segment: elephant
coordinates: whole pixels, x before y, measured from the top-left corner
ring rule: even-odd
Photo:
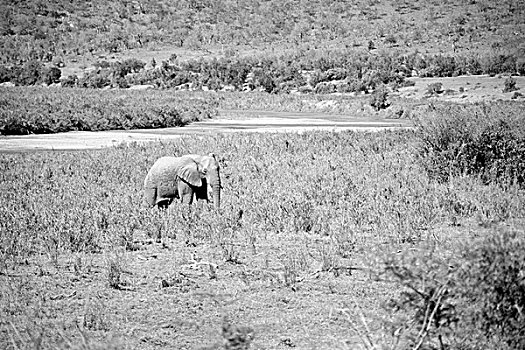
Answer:
[[[194,197],[198,200],[205,200],[209,202],[211,196],[214,206],[220,208],[220,203],[221,181],[220,177],[219,164],[215,155],[211,152],[208,156],[194,154],[184,155],[180,157],[166,156],[159,158],[150,169],[145,178],[144,183],[144,199],[150,207],[156,206],[161,209],[166,209],[176,197],[183,203],[192,204]]]

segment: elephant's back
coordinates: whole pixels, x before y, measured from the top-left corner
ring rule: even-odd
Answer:
[[[179,166],[179,160],[175,157],[166,156],[158,159],[152,166],[148,172],[144,180],[145,199],[150,205],[154,205],[163,200],[173,198],[177,196],[177,186]]]
[[[177,157],[172,157],[166,156],[158,159],[152,166],[148,172],[145,179],[144,184],[145,187],[149,187],[156,184],[157,182],[169,177],[176,176],[178,171],[177,162]]]

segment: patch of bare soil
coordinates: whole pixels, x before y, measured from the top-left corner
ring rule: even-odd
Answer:
[[[399,89],[399,96],[414,99],[420,99],[427,98],[448,101],[465,103],[482,102],[517,99],[521,100],[525,100],[525,77],[519,76],[513,76],[516,90],[507,92],[503,92],[505,87],[505,81],[509,76],[493,76],[482,75],[478,76],[465,76],[438,78],[409,78],[409,80],[415,82],[414,86]],[[433,84],[441,84],[440,90],[431,94]]]
[[[134,251],[118,251],[102,254],[75,254],[54,260],[47,257],[27,262],[12,273],[1,277],[6,283],[0,289],[0,295],[7,296],[0,305],[11,313],[12,325],[7,328],[0,327],[0,348],[9,345],[4,342],[19,331],[27,344],[31,343],[25,331],[37,338],[39,331],[45,329],[44,344],[65,341],[75,344],[86,343],[86,348],[97,348],[92,344],[102,344],[100,348],[157,349],[249,349],[325,349],[356,348],[361,343],[348,320],[358,320],[362,315],[373,321],[381,312],[379,302],[389,296],[392,291],[382,282],[371,281],[365,271],[351,269],[362,264],[356,259],[348,259],[345,263],[348,269],[327,270],[300,277],[273,261],[268,261],[267,249],[276,249],[282,239],[294,239],[276,236],[269,239],[270,247],[254,246],[250,249],[236,248],[235,259],[225,259],[220,249],[189,239],[167,239],[161,244],[145,240],[135,242]],[[243,342],[246,347],[225,346]]]
[[[411,127],[410,121],[404,120],[394,120],[363,118],[346,118],[318,113],[259,112],[253,113],[242,111],[244,119],[225,117],[193,123],[184,127],[122,131],[82,132],[71,132],[51,134],[12,136],[0,136],[0,152],[20,152],[29,151],[98,149],[106,147],[117,146],[123,143],[138,142],[165,141],[183,136],[202,136],[220,133],[243,132],[294,132],[317,131],[341,131],[348,130],[373,131]]]

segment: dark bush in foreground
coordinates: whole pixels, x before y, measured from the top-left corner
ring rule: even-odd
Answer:
[[[525,120],[522,113],[525,106],[521,103],[500,103],[489,106],[485,104],[465,105],[459,105],[445,104],[437,106],[432,106],[416,121],[420,141],[419,148],[420,160],[424,167],[431,176],[445,182],[450,176],[461,175],[468,175],[479,176],[487,183],[492,182],[525,184]]]
[[[204,97],[180,93],[152,91],[108,91],[69,89],[21,88],[4,89],[0,95],[0,134],[15,134],[52,133],[70,131],[92,131],[145,128],[157,128],[181,126],[190,122],[212,117],[217,114],[218,100],[212,94],[208,94]]]
[[[385,269],[387,275],[406,287],[399,297],[392,300],[387,307],[397,315],[388,323],[392,328],[398,330],[400,341],[423,349],[524,349],[525,345],[525,282],[523,274],[525,270],[525,233],[521,227],[520,228],[493,229],[477,242],[465,244],[456,258],[440,257],[436,247],[417,252],[411,251],[399,256],[388,259]]]

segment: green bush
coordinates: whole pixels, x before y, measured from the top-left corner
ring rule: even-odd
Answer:
[[[515,227],[503,229],[492,229],[477,241],[463,244],[455,257],[443,257],[436,246],[426,247],[424,251],[411,250],[397,256],[387,258],[384,270],[387,276],[403,287],[399,297],[393,299],[387,304],[387,308],[396,315],[387,324],[389,328],[396,329],[401,343],[411,348],[418,344],[427,349],[525,349],[525,280],[523,274],[525,270],[525,233],[522,228]]]
[[[447,181],[451,176],[460,175],[468,175],[479,176],[484,182],[511,183],[525,184],[525,121],[522,116],[523,103],[513,103],[509,102],[490,105],[483,104],[465,105],[442,104],[438,106],[432,105],[417,118],[416,123],[420,142],[418,148],[421,163],[431,176],[441,181]]]

